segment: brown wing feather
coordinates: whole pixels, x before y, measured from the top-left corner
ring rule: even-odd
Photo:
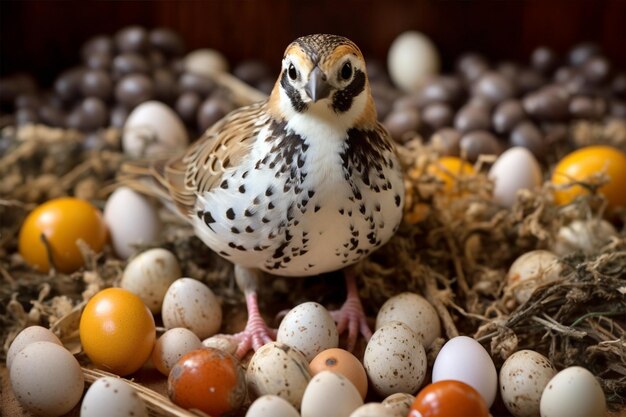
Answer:
[[[220,184],[223,173],[229,168],[237,165],[250,151],[254,142],[260,131],[270,121],[266,110],[267,100],[258,103],[235,110],[207,130],[200,139],[191,145],[183,155],[167,160],[151,161],[147,167],[145,163],[126,164],[122,169],[122,180],[139,191],[156,196],[166,201],[173,202],[180,213],[186,217],[192,214],[198,193],[209,191]],[[147,182],[148,177],[153,180]]]

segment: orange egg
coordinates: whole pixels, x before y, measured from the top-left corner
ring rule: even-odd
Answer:
[[[212,416],[217,416],[234,411],[241,407],[246,397],[246,386],[245,373],[237,358],[231,354],[215,348],[202,348],[190,352],[183,356],[173,367],[168,378],[168,393],[171,400],[183,408],[200,410]]]
[[[129,291],[119,288],[109,288],[99,292],[87,303],[81,317],[79,328],[80,338],[83,349],[89,358],[97,367],[121,376],[131,374],[140,368],[149,357],[155,344],[156,334],[155,323],[151,312],[139,297]]]
[[[489,417],[489,410],[482,396],[472,387],[462,382],[453,380],[444,380],[428,385],[419,392],[414,401],[408,417],[456,417],[460,416]]]
[[[455,194],[454,193],[458,177],[473,175],[474,171],[472,165],[457,157],[449,156],[439,158],[436,162],[429,165],[427,169],[427,174],[434,176],[443,182],[443,191],[446,193]]]
[[[349,379],[357,389],[364,400],[367,393],[368,383],[366,372],[361,362],[353,355],[348,351],[338,348],[332,348],[323,351],[316,355],[309,364],[309,369],[313,375],[325,370],[333,371],[342,375]]]
[[[104,246],[107,238],[107,230],[100,211],[88,202],[77,198],[66,197],[51,200],[39,206],[28,215],[21,228],[18,243],[19,251],[24,260],[36,269],[46,273],[50,268],[49,257],[60,272],[70,273],[80,268],[85,263],[76,242],[79,238],[96,252],[100,252]]]
[[[618,149],[608,146],[597,145],[581,148],[565,156],[557,165],[552,176],[552,183],[558,187],[554,194],[556,203],[562,205],[572,202],[575,198],[589,193],[588,189],[576,184],[568,186],[574,182],[593,182],[592,175],[606,172],[609,181],[599,189],[600,193],[605,196],[608,202],[608,212],[618,207],[626,207],[626,154]]]

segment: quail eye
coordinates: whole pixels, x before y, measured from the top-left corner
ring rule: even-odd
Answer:
[[[349,80],[352,75],[352,67],[350,62],[348,60],[343,66],[340,74],[342,79],[345,80]]]
[[[297,72],[294,65],[292,64],[291,63],[288,69],[288,74],[291,80],[296,80],[297,76]]]

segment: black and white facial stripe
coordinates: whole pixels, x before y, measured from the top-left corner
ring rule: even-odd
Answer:
[[[335,92],[332,99],[332,105],[335,112],[340,113],[346,112],[351,108],[354,98],[364,91],[366,78],[364,73],[358,69],[354,69],[354,75],[351,82],[345,87]]]

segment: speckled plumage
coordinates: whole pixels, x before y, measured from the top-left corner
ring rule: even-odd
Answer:
[[[159,194],[174,203],[178,210],[193,224],[196,234],[213,250],[244,270],[262,270],[276,275],[305,276],[339,269],[359,261],[386,242],[396,230],[401,220],[404,191],[401,172],[390,136],[378,122],[362,55],[354,43],[336,35],[312,35],[298,39],[287,47],[278,80],[269,98],[265,101],[235,110],[207,131],[182,157],[153,164],[152,174],[160,186]]]

